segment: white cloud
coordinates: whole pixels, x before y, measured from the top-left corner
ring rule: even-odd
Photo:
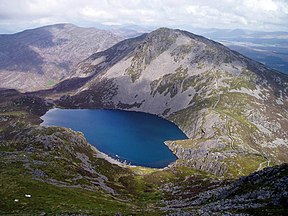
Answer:
[[[177,28],[183,26],[227,28],[233,29],[238,28],[266,30],[288,30],[287,20],[288,20],[288,0],[182,0],[117,0],[34,0],[0,0],[0,30],[3,32],[9,28],[13,31],[21,30],[30,27],[35,27],[40,25],[51,24],[57,22],[71,22],[75,24],[87,26],[96,25],[97,23],[108,24],[118,24],[116,25],[130,24],[160,26],[165,26]]]
[[[264,11],[276,11],[278,9],[278,5],[277,5],[276,1],[268,0],[244,0],[243,2],[245,7],[250,8],[259,12]]]
[[[84,16],[88,17],[89,18],[104,20],[109,19],[107,20],[112,19],[116,17],[111,13],[107,12],[109,11],[103,10],[98,10],[94,8],[88,7],[86,7],[82,9],[80,13]]]

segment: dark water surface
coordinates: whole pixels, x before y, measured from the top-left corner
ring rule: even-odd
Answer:
[[[45,115],[41,117],[44,121],[41,125],[52,126],[50,125],[61,126],[71,128],[76,131],[82,131],[88,141],[98,149],[112,157],[121,161],[125,161],[130,164],[149,167],[162,168],[175,161],[177,158],[168,148],[163,142],[167,140],[187,139],[186,135],[174,124],[155,115],[137,112],[132,112],[116,110],[88,109],[60,109],[56,108],[48,111]]]

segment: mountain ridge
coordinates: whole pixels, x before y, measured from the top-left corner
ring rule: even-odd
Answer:
[[[16,88],[22,91],[30,91],[50,88],[62,79],[67,77],[71,69],[80,61],[86,58],[94,52],[104,50],[117,42],[119,42],[121,38],[108,31],[91,28],[82,28],[72,24],[57,24],[26,30],[18,33],[7,35],[0,35],[0,55],[2,56],[0,60],[0,76],[3,81],[0,87],[5,88]]]

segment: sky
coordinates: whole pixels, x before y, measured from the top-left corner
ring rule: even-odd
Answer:
[[[187,30],[195,28],[245,29],[267,31],[288,31],[288,0],[0,0],[0,33],[13,33],[27,29],[57,23],[72,23],[84,27],[98,27],[102,25],[134,25],[156,27],[167,27],[185,29]]]

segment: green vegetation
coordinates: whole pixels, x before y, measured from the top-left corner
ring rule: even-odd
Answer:
[[[189,54],[192,50],[193,46],[192,44],[188,44],[186,45],[182,45],[178,46],[171,52],[171,56],[172,56],[175,62],[180,62],[180,60],[183,60],[187,54]]]
[[[261,156],[263,155],[249,154],[238,154],[238,155],[232,158],[228,158],[225,160],[224,161],[226,162],[228,169],[227,174],[224,176],[226,177],[231,178],[237,178],[240,176],[244,176],[248,175],[257,170],[261,163],[265,162],[265,159]]]
[[[52,80],[48,80],[47,85],[49,86],[53,86],[57,83],[56,82]]]
[[[38,214],[42,212],[54,214],[59,213],[86,213],[95,215],[123,213],[130,213],[149,214],[149,211],[157,212],[154,206],[162,197],[157,188],[143,180],[143,177],[134,174],[129,169],[110,164],[106,160],[93,157],[93,150],[81,145],[77,148],[73,143],[73,134],[70,134],[70,142],[64,142],[63,146],[59,143],[53,147],[52,146],[47,149],[39,143],[33,144],[29,142],[20,147],[25,149],[35,146],[35,152],[31,153],[25,151],[13,149],[10,147],[1,146],[2,157],[0,161],[0,196],[1,194],[0,214],[10,213],[17,214]],[[100,173],[105,176],[103,184],[117,191],[118,195],[109,194],[97,184]],[[81,151],[89,158],[85,163],[76,156]],[[87,170],[86,163],[91,164],[91,170]],[[60,132],[59,128],[54,128],[54,134]],[[63,130],[60,135],[65,139],[66,135]],[[24,194],[31,194],[32,198],[26,198]],[[19,202],[15,202],[14,199],[19,199]],[[126,202],[127,198],[130,202]],[[147,205],[151,206],[146,208]]]
[[[181,84],[186,77],[187,77],[188,69],[189,68],[185,68],[185,69],[181,66],[177,68],[174,73],[164,75],[164,76],[157,80],[155,80],[150,84],[151,88],[151,93],[153,96],[153,98],[156,94],[157,93],[166,95],[169,93],[171,98],[175,96],[180,90]]]
[[[32,176],[23,169],[23,164],[19,162],[17,163],[13,162],[7,165],[7,161],[1,161],[0,178],[0,195],[1,193],[0,202],[0,214],[28,214],[32,215],[44,213],[48,214],[79,213],[98,215],[108,215],[120,212],[126,213],[137,212],[137,208],[133,204],[125,203],[116,200],[112,197],[100,191],[91,191],[73,187],[62,187],[40,181],[34,180]],[[31,198],[25,197],[25,193],[31,195]],[[18,198],[19,202],[15,202]]]
[[[194,88],[196,92],[200,92],[203,94],[213,85],[215,81],[214,80],[222,76],[223,74],[223,72],[219,71],[214,72],[210,71],[207,71],[203,73],[198,75],[191,76],[185,79],[183,83],[183,87],[182,92],[186,91],[189,87],[190,87]],[[203,63],[199,64],[198,63],[198,67],[204,67]]]
[[[137,51],[134,56],[131,63],[130,67],[129,67],[125,70],[126,74],[130,76],[133,83],[140,77],[143,70],[145,70],[148,56],[147,55],[148,48],[148,44],[145,43],[140,46],[139,46]]]
[[[250,79],[250,77],[242,76],[238,76],[240,77],[234,77],[229,79],[225,79],[224,82],[230,85],[230,89],[234,89],[239,90],[242,88],[244,88],[252,90],[256,90],[256,84],[254,80]]]
[[[134,69],[130,67],[126,69],[125,72],[128,73],[126,74],[130,76],[133,83],[138,79],[139,79],[139,78],[141,75],[142,70],[140,69]]]
[[[107,185],[115,190],[117,194],[110,194],[94,183],[98,177],[94,178],[93,173],[83,170],[83,165],[79,159],[75,159],[71,150],[70,156],[64,151],[70,151],[64,147],[67,145],[75,151],[78,152],[73,145],[66,143],[63,147],[53,150],[42,150],[37,148],[36,152],[32,153],[16,150],[8,154],[8,148],[2,147],[3,156],[0,161],[0,214],[40,214],[44,212],[47,214],[59,214],[68,213],[96,215],[113,215],[119,212],[122,214],[149,215],[158,215],[162,214],[158,207],[161,206],[160,200],[164,199],[164,194],[160,189],[163,184],[181,182],[188,176],[196,176],[199,178],[211,177],[204,172],[197,171],[186,167],[178,167],[170,169],[161,170],[138,167],[124,168],[111,164],[105,160],[94,157],[90,161],[93,168],[100,173],[108,178]],[[82,146],[82,151],[89,157],[89,152]],[[26,193],[32,196],[29,198],[24,196]],[[54,155],[60,150],[58,156]]]
[[[175,123],[183,129],[188,131],[194,125],[190,123],[193,122],[195,122],[199,116],[201,116],[199,112],[202,110],[204,110],[206,108],[212,107],[212,106],[217,100],[217,98],[215,97],[209,97],[211,98],[207,98],[196,100],[191,99],[196,102],[192,104],[192,105],[186,108],[176,112],[172,114],[168,117],[168,119]]]

